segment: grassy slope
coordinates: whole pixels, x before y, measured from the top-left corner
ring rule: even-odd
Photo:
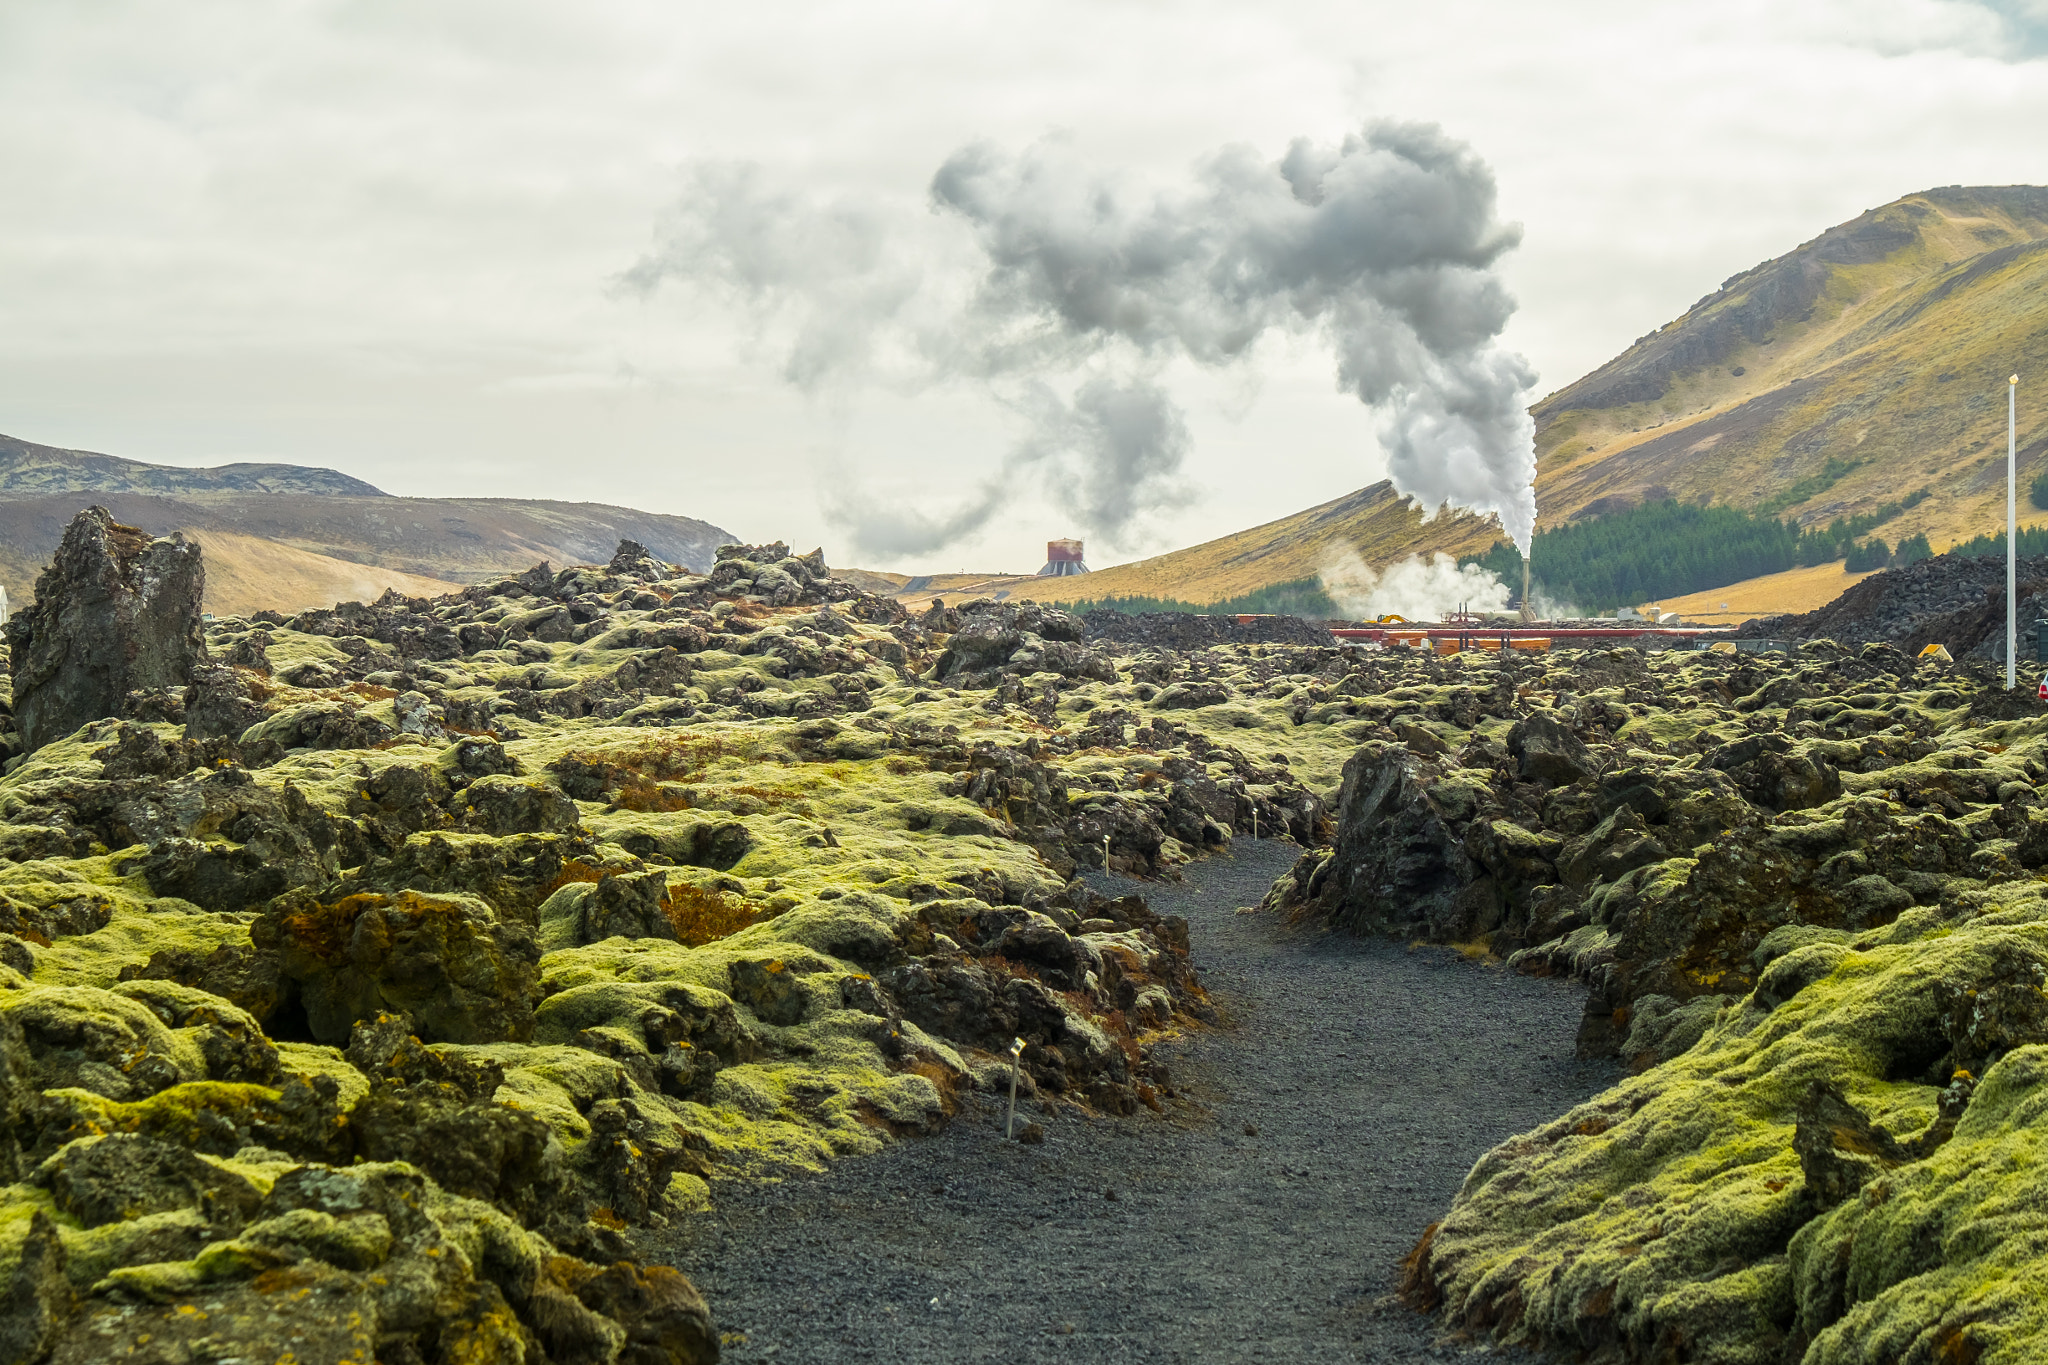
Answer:
[[[1603,367],[1538,404],[1539,500],[1544,524],[1661,496],[1755,507],[1823,471],[1830,459],[1858,466],[1782,512],[1805,525],[1863,511],[1923,486],[1934,495],[1880,530],[1889,542],[1923,531],[1937,548],[2003,523],[2006,375],[2048,375],[2048,188],[1930,190],[1876,209],[1738,277]],[[2048,455],[2048,404],[2036,400],[2021,414],[2021,481],[2028,480]]]
[[[1801,567],[1702,592],[1662,600],[1659,605],[1682,616],[1686,621],[1707,624],[1737,624],[1760,616],[1816,610],[1867,577],[1868,573],[1849,574],[1840,560],[1830,564]]]
[[[320,555],[258,537],[229,532],[192,529],[187,534],[202,545],[206,570],[205,608],[217,614],[245,616],[266,608],[288,613],[329,606],[345,600],[373,601],[389,587],[410,596],[436,596],[460,590],[458,584]]]
[[[1072,578],[949,575],[936,578],[906,599],[946,594],[963,597],[1007,592],[1014,600],[1066,601],[1137,595],[1171,596],[1198,602],[1221,601],[1271,584],[1315,576],[1324,567],[1357,552],[1374,565],[1437,549],[1453,554],[1482,549],[1499,535],[1492,522],[1461,512],[1445,512],[1430,520],[1385,481],[1283,519],[1182,550]]]

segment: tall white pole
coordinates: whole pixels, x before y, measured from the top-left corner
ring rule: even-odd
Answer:
[[[2008,614],[2006,687],[2009,691],[2016,686],[2017,611],[2016,594],[2016,396],[2017,374],[2009,377],[2008,470],[2008,550],[2007,583]]]

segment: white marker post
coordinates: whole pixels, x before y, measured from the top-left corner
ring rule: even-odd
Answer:
[[[2007,581],[2008,616],[2006,688],[2011,691],[2016,686],[2016,650],[2017,646],[2016,605],[2016,396],[2017,374],[2009,377],[2008,448],[2008,552]]]
[[[1020,1058],[1025,1046],[1024,1040],[1016,1037],[1010,1050],[1012,1061],[1012,1075],[1009,1098],[1009,1106],[1005,1129],[1006,1140],[1013,1136],[1015,1106],[1018,1086]]]
[[[1104,848],[1104,867],[1105,877],[1111,873],[1110,863],[1111,836],[1106,834],[1103,840]]]

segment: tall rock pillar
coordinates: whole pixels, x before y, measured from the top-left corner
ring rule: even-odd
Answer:
[[[53,561],[35,581],[35,604],[17,611],[6,625],[13,681],[12,710],[27,753],[96,720],[124,715],[129,691],[187,686],[194,664],[205,655],[200,615],[204,576],[200,547],[179,534],[160,539],[114,521],[105,508],[94,506],[80,513],[67,529]]]

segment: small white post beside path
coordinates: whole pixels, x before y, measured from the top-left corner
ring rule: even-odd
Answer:
[[[1012,1071],[1008,1113],[1006,1117],[1005,1132],[1006,1141],[1014,1136],[1014,1120],[1021,1054],[1025,1046],[1024,1039],[1015,1038],[1011,1047]]]

